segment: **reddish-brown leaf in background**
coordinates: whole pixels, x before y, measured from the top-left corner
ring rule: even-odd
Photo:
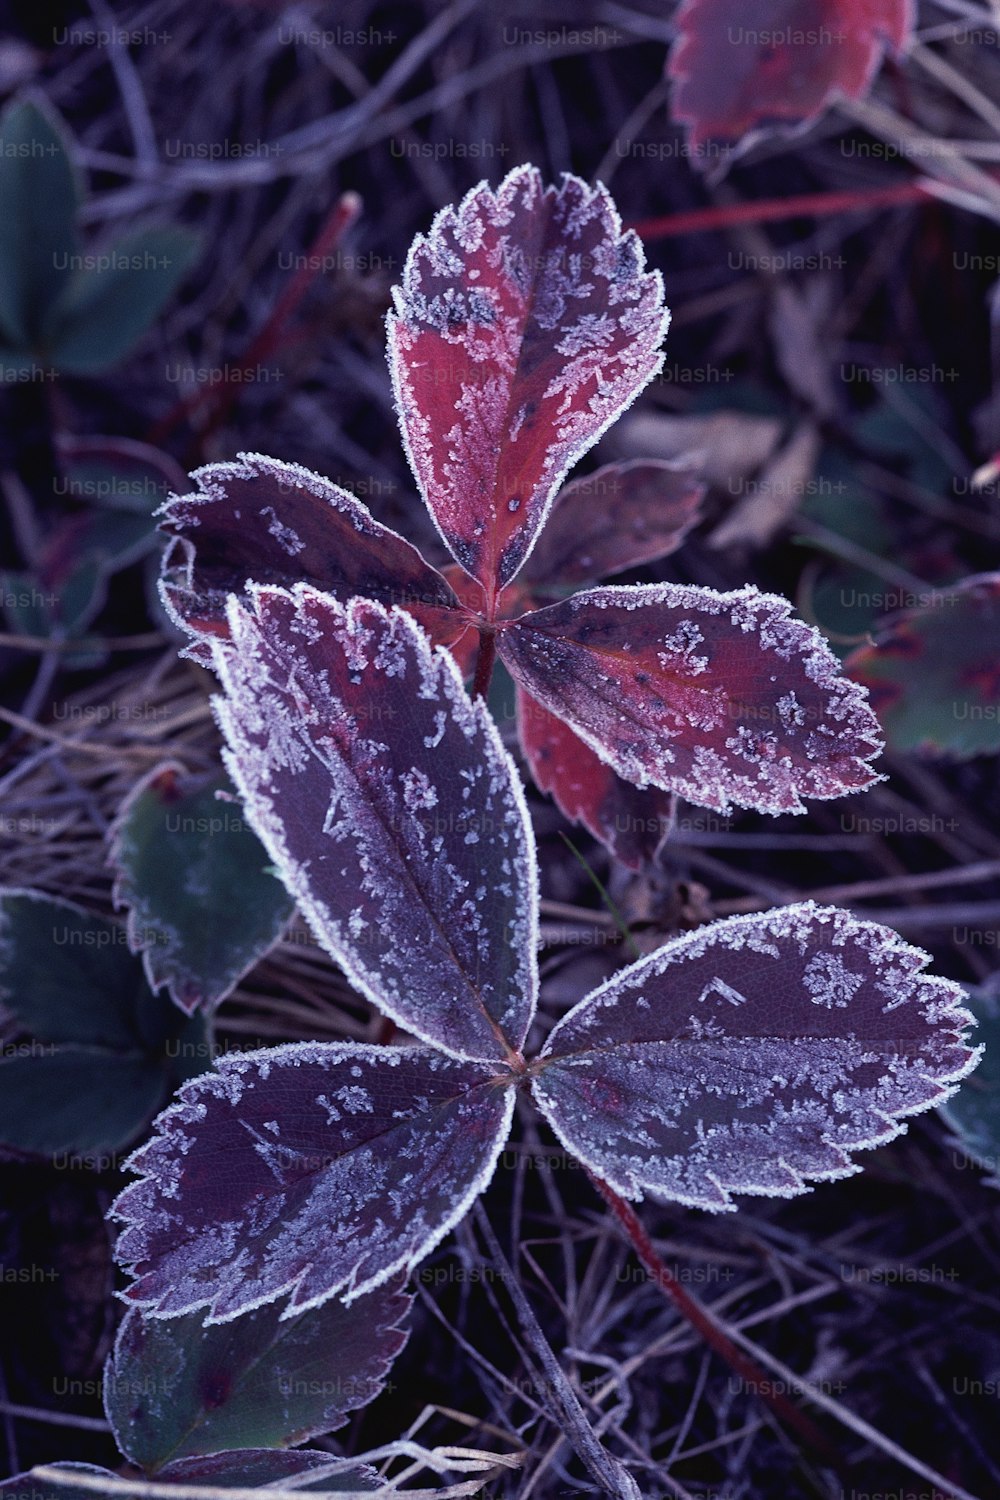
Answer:
[[[526,585],[575,587],[668,556],[678,548],[697,519],[704,488],[689,469],[660,460],[637,460],[605,467],[564,487],[557,496],[551,513],[518,581]]]
[[[655,785],[725,814],[733,804],[773,813],[804,811],[802,797],[831,798],[869,786],[879,778],[867,762],[882,747],[878,724],[860,687],[840,674],[839,664],[817,630],[790,616],[789,602],[749,587],[728,594],[682,584],[595,588],[511,622],[498,634],[498,652],[520,685],[573,728],[620,775],[639,786]]]
[[[560,188],[544,187],[537,168],[519,167],[494,192],[483,182],[456,207],[445,208],[412,246],[388,321],[389,356],[403,438],[420,490],[453,556],[492,595],[515,575],[532,546],[565,474],[660,368],[667,321],[660,274],[645,272],[642,246],[633,233],[622,233],[618,214],[606,190],[565,174]]]
[[[517,711],[519,738],[533,779],[540,790],[551,795],[566,818],[582,824],[622,862],[635,869],[653,857],[662,841],[671,807],[671,794],[654,787],[642,790],[618,776],[567,724],[557,718],[521,688],[517,690]]]
[[[674,83],[672,110],[674,119],[688,125],[692,143],[701,147],[710,142],[736,143],[758,128],[795,126],[814,119],[839,93],[855,99],[866,95],[886,49],[902,52],[915,24],[915,0],[754,0],[754,4],[734,4],[732,0],[683,0],[676,17],[679,36],[668,59],[668,75]]]

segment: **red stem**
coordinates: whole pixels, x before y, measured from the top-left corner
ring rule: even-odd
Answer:
[[[274,352],[282,343],[287,325],[313,282],[325,259],[337,246],[357,218],[361,208],[361,200],[356,193],[346,192],[335,202],[305,257],[305,262],[289,280],[265,322],[253,339],[236,369],[244,372]],[[177,403],[151,431],[147,440],[155,446],[161,444],[182,421],[189,420],[205,404],[209,410],[208,422],[200,435],[202,440],[217,428],[225,418],[238,396],[241,382],[228,377],[220,386],[207,390],[201,390]]]
[[[496,641],[495,632],[491,629],[479,628],[479,646],[472,692],[474,698],[486,698],[491,682],[496,659]]]
[[[871,190],[852,190],[806,194],[777,199],[766,199],[715,206],[643,220],[629,225],[644,240],[654,240],[698,231],[721,229],[736,225],[782,220],[802,216],[822,216],[905,204],[934,199],[934,195],[915,181]]]
[[[749,1389],[768,1405],[783,1424],[794,1432],[826,1463],[839,1470],[843,1468],[842,1456],[818,1426],[800,1409],[774,1389],[775,1381],[753,1358],[732,1341],[724,1329],[704,1306],[686,1290],[660,1258],[647,1231],[632,1207],[598,1176],[587,1169],[591,1182],[607,1203],[625,1232],[635,1252],[652,1279],[669,1298],[711,1349],[721,1357],[746,1384]]]

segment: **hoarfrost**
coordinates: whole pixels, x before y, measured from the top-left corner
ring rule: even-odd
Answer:
[[[518,777],[483,704],[471,704],[450,655],[433,649],[410,616],[359,599],[346,606],[301,584],[293,591],[251,586],[248,605],[230,603],[231,643],[215,643],[215,661],[227,696],[215,706],[228,746],[225,757],[250,821],[322,946],[340,963],[356,988],[406,1029],[458,1056],[503,1059],[522,1045],[532,1013],[536,989],[537,896],[531,830]],[[468,892],[485,883],[494,899],[473,903]],[[297,627],[318,625],[315,637]]]
[[[673,942],[621,972],[571,1010],[551,1032],[534,1085],[536,1100],[565,1146],[626,1196],[649,1195],[715,1210],[733,1208],[732,1193],[793,1195],[807,1190],[807,1179],[831,1179],[857,1170],[849,1154],[894,1138],[906,1116],[941,1103],[978,1060],[962,1034],[971,1023],[960,986],[922,973],[929,957],[884,927],[808,902],[757,915],[728,919]],[[637,992],[650,1003],[642,1010],[633,1002]]]
[[[493,1069],[419,1049],[396,1050],[348,1044],[299,1043],[239,1057],[240,1097],[224,1085],[235,1065],[225,1057],[212,1073],[182,1086],[177,1102],[157,1119],[152,1141],[129,1164],[144,1175],[120,1194],[113,1212],[124,1224],[116,1254],[138,1277],[126,1297],[158,1317],[208,1307],[208,1322],[222,1322],[289,1295],[284,1317],[340,1294],[350,1302],[423,1258],[464,1214],[491,1176],[509,1126],[514,1094],[491,1083]],[[284,1122],[282,1141],[270,1143],[262,1133],[273,1114]],[[366,1086],[348,1082],[360,1068]],[[346,1106],[340,1116],[330,1098]]]
[[[659,273],[645,271],[642,249],[632,234],[625,234],[607,191],[565,174],[561,186],[545,188],[535,168],[519,167],[494,191],[482,182],[455,207],[444,208],[410,250],[387,322],[389,362],[404,445],[422,495],[450,551],[465,570],[489,587],[508,583],[530,552],[564,475],[660,368],[667,321]]]
[[[728,814],[734,804],[772,813],[804,813],[806,798],[830,798],[865,788],[880,779],[869,763],[882,747],[881,733],[863,688],[840,675],[839,662],[814,628],[789,616],[789,602],[750,587],[727,594],[684,584],[594,587],[517,619],[498,635],[498,652],[522,689],[570,727],[595,754],[626,781],[684,795],[690,802]]]

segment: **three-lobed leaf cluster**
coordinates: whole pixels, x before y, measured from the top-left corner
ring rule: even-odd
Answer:
[[[686,474],[655,463],[612,466],[563,487],[564,476],[660,368],[667,320],[660,273],[646,271],[640,242],[622,226],[607,192],[568,175],[559,188],[544,187],[535,168],[521,167],[492,192],[484,183],[441,214],[411,249],[388,321],[389,358],[405,444],[419,491],[455,563],[439,571],[348,493],[307,470],[254,454],[197,471],[198,492],[167,503],[162,525],[173,538],[164,561],[163,593],[167,607],[192,639],[191,653],[209,662],[209,641],[227,634],[226,599],[252,581],[289,587],[304,581],[345,603],[355,595],[408,609],[436,644],[448,645],[465,667],[497,653],[518,684],[522,746],[537,782],[631,864],[648,854],[669,793],[725,813],[732,804],[772,813],[805,811],[804,798],[830,798],[871,785],[882,736],[862,690],[845,676],[819,632],[792,616],[788,601],[747,587],[728,592],[673,584],[583,587],[587,583],[671,553],[695,519],[701,491]]]

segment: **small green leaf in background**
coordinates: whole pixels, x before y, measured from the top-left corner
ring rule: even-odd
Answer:
[[[106,1411],[122,1453],[150,1474],[173,1459],[237,1448],[286,1447],[342,1426],[347,1413],[372,1401],[383,1388],[387,1371],[408,1338],[401,1326],[413,1299],[402,1290],[405,1278],[397,1277],[393,1283],[346,1306],[337,1299],[282,1321],[280,1304],[269,1305],[225,1323],[203,1326],[202,1311],[171,1319],[144,1318],[136,1308],[127,1312],[103,1378]]]
[[[148,444],[116,435],[80,437],[62,434],[58,441],[61,493],[88,506],[143,516],[151,520],[171,493],[184,494],[190,487],[187,474],[169,455]]]
[[[186,488],[186,475],[169,456],[142,442],[114,436],[81,438],[62,437],[59,444],[60,471],[56,493],[67,497],[78,508],[55,524],[46,536],[33,571],[0,573],[0,611],[14,634],[66,642],[82,637],[105,604],[110,577],[160,550],[155,514],[170,493]],[[60,666],[67,671],[100,667],[107,659],[107,647],[96,637],[60,652]]]
[[[294,903],[269,869],[267,855],[237,803],[219,799],[215,793],[231,789],[223,772],[193,777],[174,761],[156,767],[131,793],[112,828],[109,859],[116,872],[114,901],[131,909],[128,928],[134,951],[142,952],[150,985],[156,990],[167,984],[172,1000],[187,1013],[219,1003],[278,940],[294,909]]]
[[[134,1141],[182,1080],[208,1066],[210,1048],[204,1028],[198,1021],[185,1021],[167,1001],[151,994],[140,963],[128,949],[124,928],[69,903],[33,891],[0,892],[0,1005],[26,1040],[5,1040],[0,1047],[0,1145],[40,1155],[116,1153]]]
[[[1000,1187],[1000,996],[980,988],[970,988],[968,1004],[979,1024],[976,1040],[985,1045],[985,1054],[977,1070],[940,1109],[940,1113],[955,1135],[962,1152],[988,1175],[986,1180],[991,1186]]]
[[[98,253],[66,283],[49,312],[44,332],[47,351],[54,365],[65,373],[80,375],[100,373],[124,359],[155,320],[196,258],[201,244],[195,233],[177,225],[135,230]]]
[[[0,117],[0,368],[6,381],[36,377],[51,367],[67,374],[85,375],[103,372],[125,358],[159,315],[199,253],[200,239],[193,231],[178,225],[139,227],[106,246],[83,252],[76,225],[81,193],[66,129],[46,101],[30,97],[12,101]]]
[[[1000,751],[1000,573],[978,575],[929,594],[927,602],[888,616],[876,627],[874,643],[854,651],[844,663],[846,673],[869,688],[872,705],[880,719],[891,750],[961,758]]]
[[[62,123],[47,105],[30,98],[9,103],[0,120],[0,332],[15,349],[33,348],[42,333],[46,316],[71,274],[73,257],[80,252],[75,224],[80,191]]]

